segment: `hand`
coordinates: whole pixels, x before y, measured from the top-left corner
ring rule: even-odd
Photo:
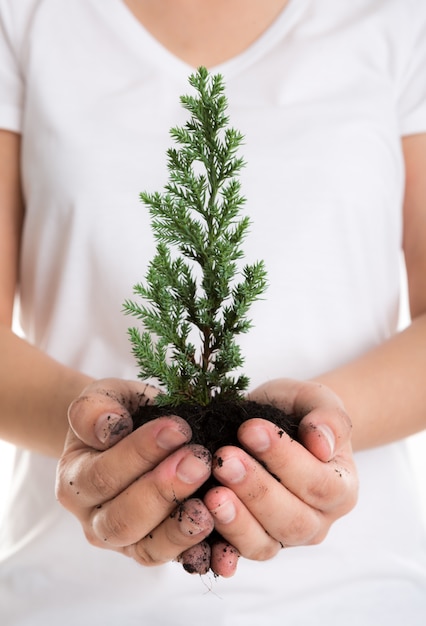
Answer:
[[[250,399],[262,403],[271,403],[300,418],[298,433],[300,443],[293,440],[273,424],[260,418],[247,421],[239,428],[239,441],[244,449],[228,446],[217,451],[213,463],[213,474],[221,485],[207,492],[204,501],[215,520],[215,526],[219,533],[246,558],[260,560],[271,559],[282,547],[316,544],[323,540],[333,522],[356,506],[358,480],[350,442],[351,424],[338,397],[329,389],[319,384],[310,382],[301,383],[286,379],[265,384],[250,394]],[[220,552],[212,556],[212,569],[226,566],[221,562],[217,563]]]
[[[151,403],[157,392],[154,388],[140,383],[109,379],[92,383],[69,408],[70,428],[57,472],[57,496],[62,505],[74,514],[80,521],[87,538],[92,545],[122,552],[144,565],[156,565],[175,559],[188,549],[188,555],[181,558],[186,568],[203,573],[210,568],[210,547],[203,541],[213,528],[213,519],[202,500],[189,498],[211,474],[211,456],[204,447],[188,444],[192,435],[189,425],[179,417],[172,416],[156,419],[133,431],[132,413],[141,405]]]

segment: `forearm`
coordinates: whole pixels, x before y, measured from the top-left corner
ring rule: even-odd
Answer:
[[[0,326],[0,437],[19,446],[25,447],[50,456],[59,456],[62,451],[66,432],[68,428],[67,409],[71,402],[92,379],[86,376],[62,365],[17,336],[7,326]]]
[[[405,330],[361,357],[343,366],[316,378],[316,380],[328,386],[340,396],[353,423],[353,447],[357,450],[373,447],[394,441],[422,430],[426,427],[426,315],[420,316]]]

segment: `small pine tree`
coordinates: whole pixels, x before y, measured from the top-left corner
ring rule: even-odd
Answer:
[[[138,364],[140,379],[156,378],[164,392],[157,397],[157,404],[176,406],[183,403],[206,405],[218,395],[232,401],[240,398],[250,382],[245,375],[236,376],[231,374],[242,367],[244,360],[235,337],[250,330],[251,322],[246,318],[250,306],[266,290],[266,272],[262,260],[239,270],[238,263],[243,257],[241,246],[250,225],[249,217],[239,217],[244,201],[238,175],[245,162],[236,154],[244,138],[241,133],[230,127],[223,79],[220,74],[212,75],[203,67],[189,77],[189,83],[197,91],[196,96],[186,95],[181,97],[181,104],[191,115],[184,127],[171,128],[170,135],[179,147],[167,150],[169,178],[163,193],[141,193],[140,198],[149,208],[153,233],[157,243],[156,253],[148,267],[145,283],[134,286],[134,293],[143,300],[140,304],[130,300],[124,303],[124,312],[133,315],[142,321],[144,329],[130,328],[129,333],[133,353]],[[194,335],[199,337],[198,348],[194,343]]]

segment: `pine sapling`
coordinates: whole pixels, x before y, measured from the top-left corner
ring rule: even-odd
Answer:
[[[172,128],[170,134],[176,145],[167,151],[168,181],[162,193],[141,192],[141,200],[149,208],[152,229],[156,242],[156,253],[148,267],[144,282],[133,287],[139,301],[126,300],[123,310],[141,320],[142,328],[129,328],[132,350],[138,364],[140,379],[157,379],[163,391],[157,398],[157,404],[175,406],[185,403],[205,406],[218,397],[231,401],[241,399],[249,383],[247,376],[235,373],[242,368],[244,360],[236,338],[250,329],[251,323],[247,316],[251,304],[263,294],[267,284],[265,267],[262,261],[239,266],[244,257],[242,245],[250,226],[249,217],[241,215],[245,199],[241,193],[239,174],[245,163],[237,153],[243,141],[242,134],[230,126],[223,78],[220,74],[212,75],[203,66],[188,79],[196,94],[181,96],[181,104],[189,113],[189,119],[183,127]]]

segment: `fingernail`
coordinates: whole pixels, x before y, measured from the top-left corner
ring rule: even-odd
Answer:
[[[246,469],[242,462],[238,458],[232,457],[228,458],[217,463],[218,471],[220,472],[220,476],[230,483],[235,484],[243,481],[246,476]]]
[[[99,441],[104,444],[107,443],[112,443],[128,435],[133,430],[133,423],[130,417],[111,413],[100,415],[95,425],[95,433]]]
[[[172,451],[186,443],[188,440],[188,436],[180,429],[177,427],[169,426],[160,430],[156,437],[156,441],[158,446],[163,449],[167,451]]]
[[[209,464],[206,463],[206,459],[200,458],[191,454],[189,454],[181,460],[176,469],[176,475],[183,483],[192,484],[197,483],[208,477],[210,470]]]
[[[259,427],[249,427],[244,434],[244,442],[252,451],[257,452],[265,452],[270,448],[271,442],[269,434],[265,428]]]
[[[211,511],[211,512],[220,523],[226,524],[230,523],[235,520],[236,514],[236,509],[232,501],[225,501],[215,509]]]
[[[318,425],[317,427],[317,431],[319,431],[323,437],[324,437],[328,444],[330,449],[330,457],[334,457],[335,445],[335,439],[333,431],[326,425]]]

